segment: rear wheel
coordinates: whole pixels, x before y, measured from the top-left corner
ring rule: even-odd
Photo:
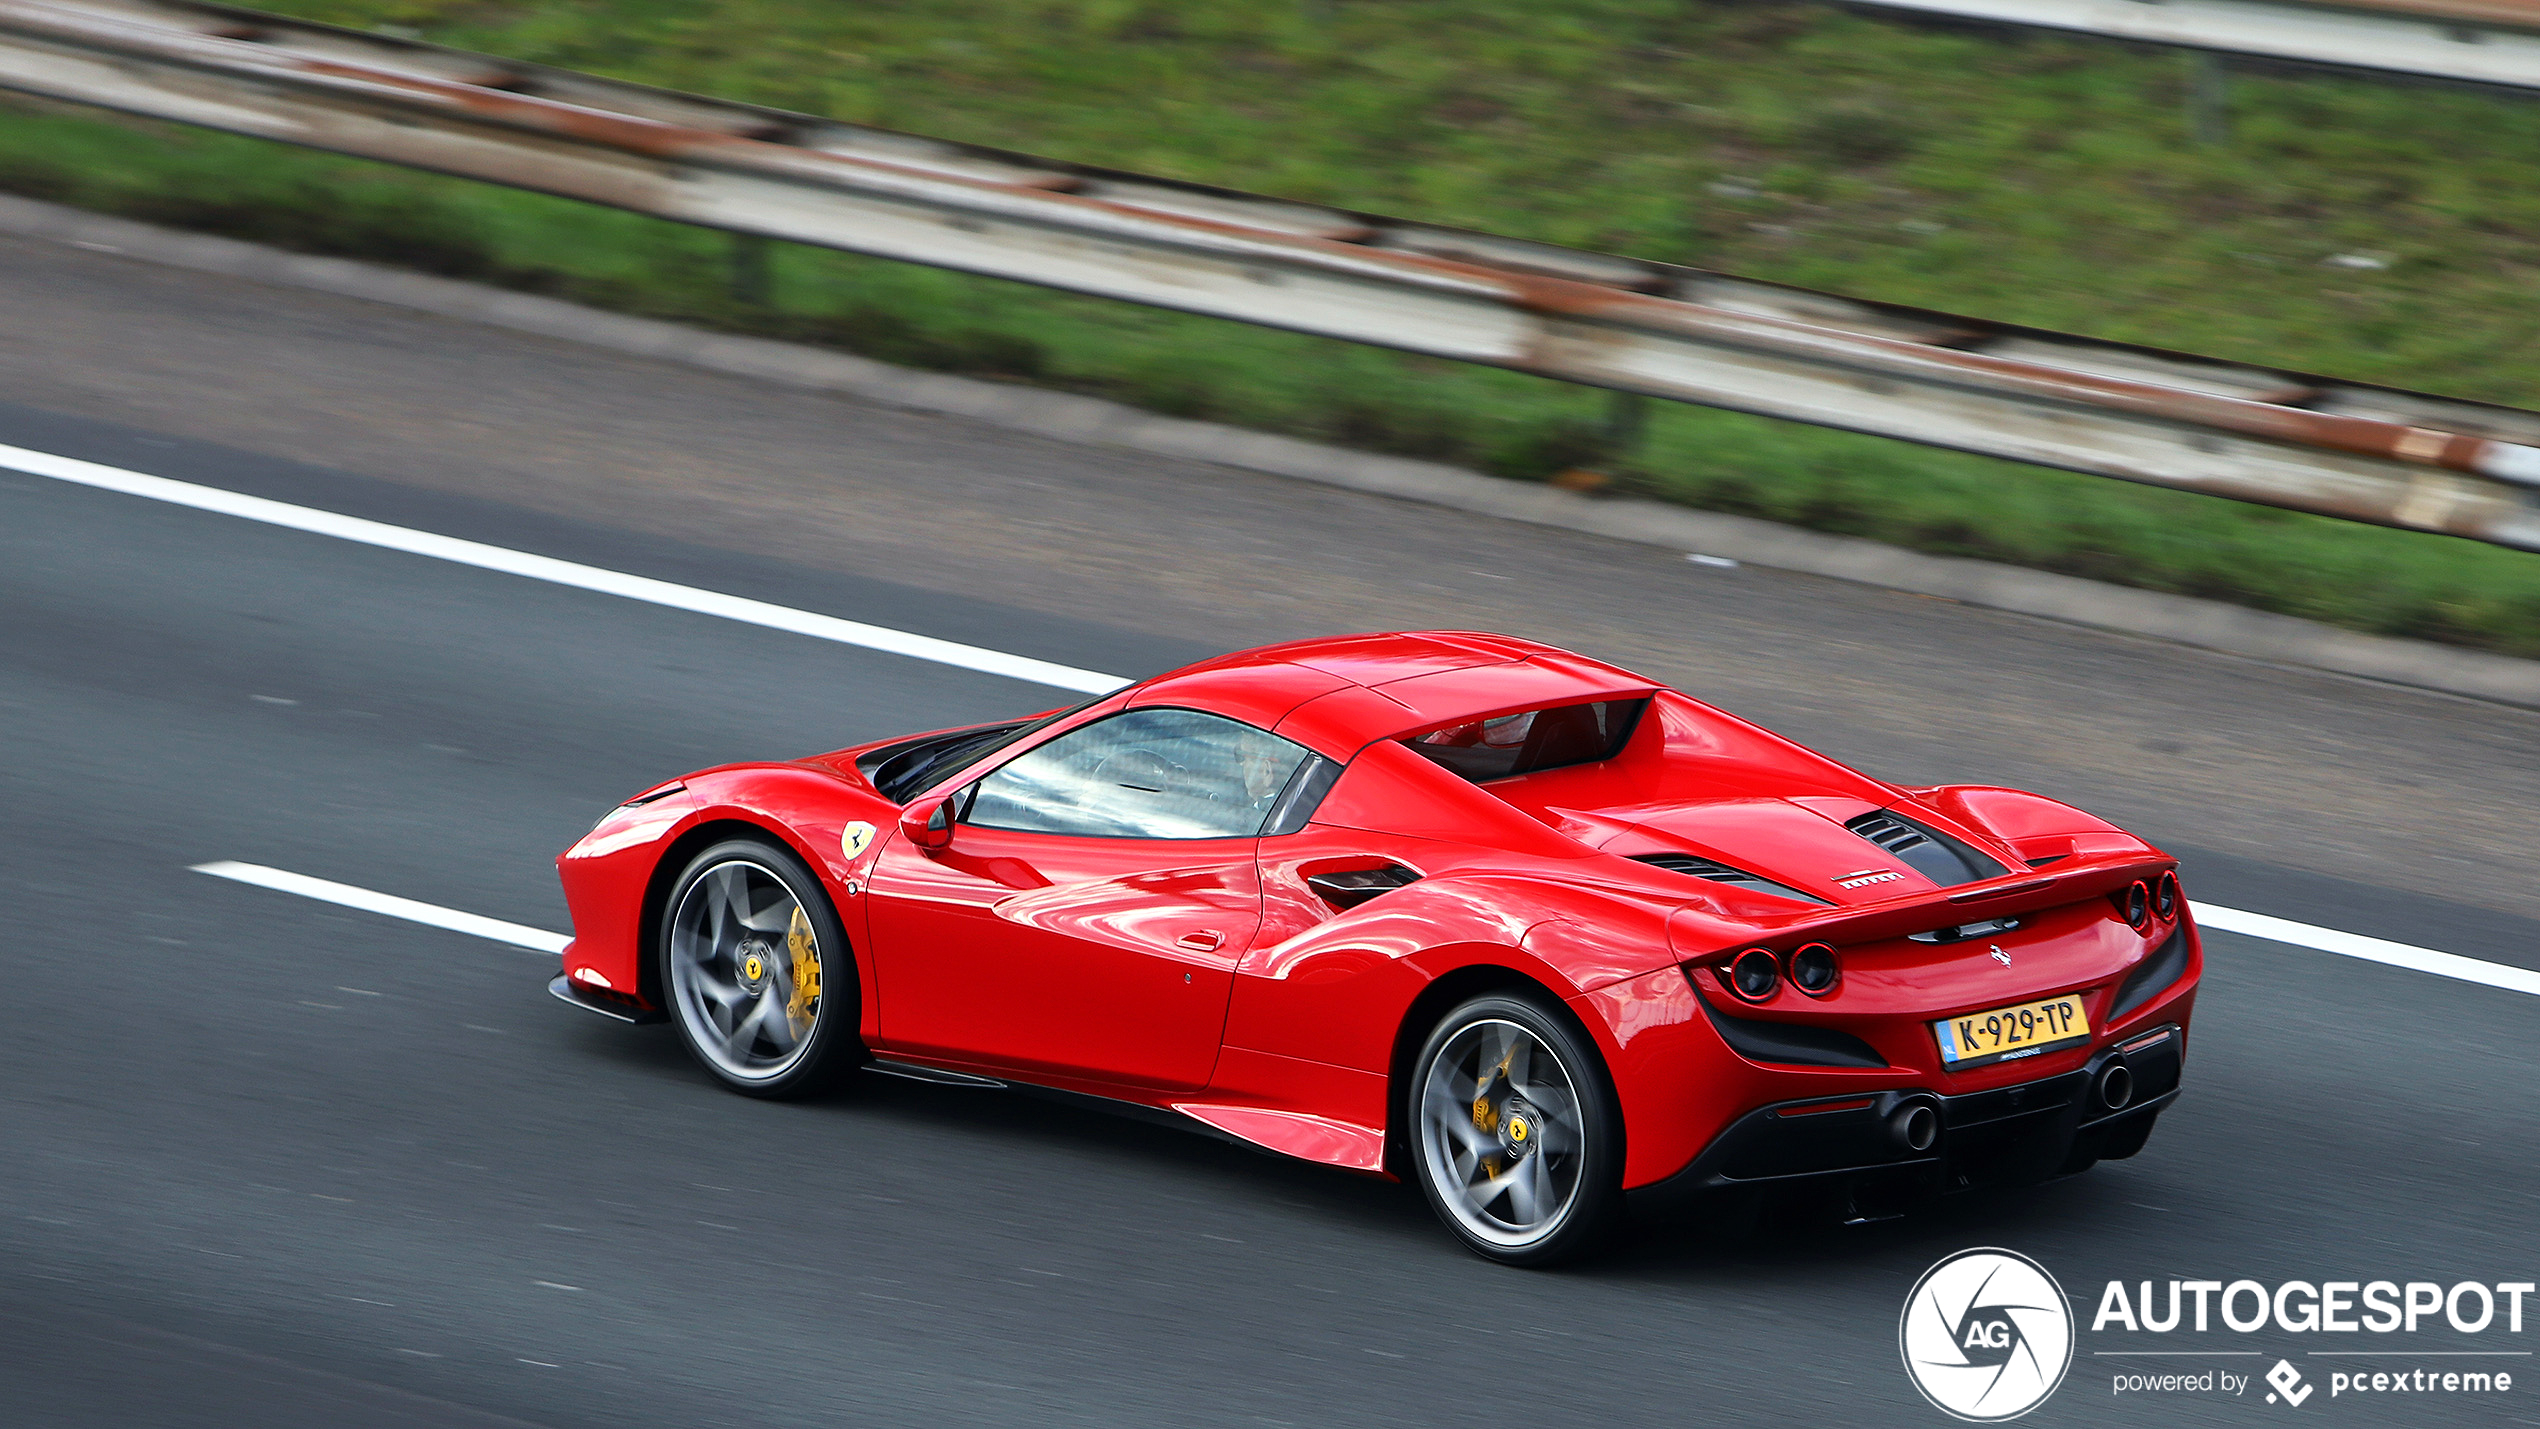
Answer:
[[[842,927],[814,875],[791,852],[771,842],[739,838],[704,849],[686,867],[669,898],[660,940],[663,962],[661,982],[673,1019],[693,1057],[728,1087],[752,1096],[799,1096],[820,1088],[858,1061],[855,975]]]
[[[1621,1130],[1607,1073],[1593,1046],[1554,1011],[1530,997],[1491,994],[1460,1005],[1439,1022],[1415,1062],[1405,1123],[1413,1131],[1413,1170],[1433,1210],[1476,1254],[1511,1265],[1545,1266],[1590,1252],[1612,1232],[1620,1209]]]

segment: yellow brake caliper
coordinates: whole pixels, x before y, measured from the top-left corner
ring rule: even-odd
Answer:
[[[1500,1113],[1490,1102],[1489,1089],[1496,1077],[1505,1075],[1513,1058],[1513,1045],[1494,1071],[1485,1074],[1472,1105],[1473,1122],[1477,1129],[1487,1134],[1495,1132],[1499,1129]],[[1495,1177],[1500,1174],[1498,1158],[1494,1155],[1483,1157],[1481,1163],[1486,1176]]]
[[[794,1036],[798,1039],[806,1034],[813,1020],[820,995],[820,964],[813,931],[803,910],[797,906],[793,912],[787,940],[787,948],[791,959],[792,993],[787,1004],[786,1013]]]

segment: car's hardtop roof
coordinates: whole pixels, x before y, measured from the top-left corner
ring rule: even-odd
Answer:
[[[1133,691],[1129,705],[1178,705],[1217,710],[1343,760],[1373,741],[1522,710],[1649,695],[1661,687],[1643,676],[1551,646],[1510,636],[1474,632],[1428,631],[1353,635],[1293,641],[1218,657],[1156,678]]]

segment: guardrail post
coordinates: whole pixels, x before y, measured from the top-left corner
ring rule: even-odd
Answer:
[[[1628,460],[1637,450],[1646,427],[1649,399],[1639,394],[1616,390],[1609,392],[1602,434],[1613,461],[1619,464]]]
[[[728,277],[730,297],[735,301],[749,308],[763,309],[772,305],[771,240],[759,234],[735,232],[730,235],[728,251]]]
[[[2221,53],[2208,50],[2189,51],[2191,73],[2189,92],[2190,129],[2196,143],[2208,146],[2221,146],[2229,141],[2229,120],[2228,61]]]

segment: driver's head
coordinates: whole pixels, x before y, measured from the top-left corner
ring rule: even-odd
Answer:
[[[1238,759],[1248,798],[1256,801],[1276,794],[1281,783],[1282,761],[1267,752],[1249,752],[1239,755]]]

